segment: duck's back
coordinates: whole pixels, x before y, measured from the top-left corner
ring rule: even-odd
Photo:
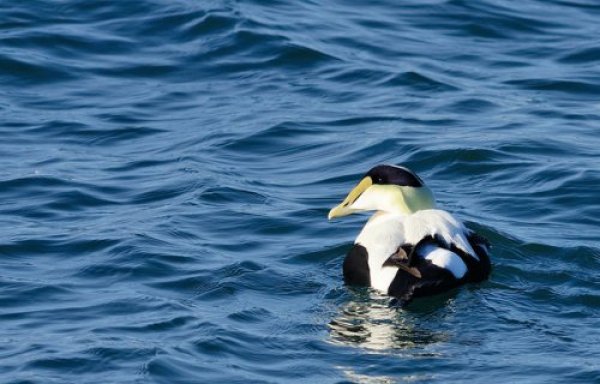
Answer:
[[[447,212],[439,210],[424,210],[411,215],[398,215],[386,213],[378,213],[371,218],[358,236],[355,244],[344,261],[344,277],[346,282],[353,285],[370,286],[388,294],[408,300],[414,297],[432,295],[446,291],[468,281],[482,281],[489,275],[490,264],[487,252],[487,241],[465,228],[463,224]],[[389,257],[402,246],[417,246],[411,267],[417,269],[417,273],[409,273],[406,269],[386,263]]]

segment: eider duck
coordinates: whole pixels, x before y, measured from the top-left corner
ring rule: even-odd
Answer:
[[[405,304],[414,298],[442,293],[465,283],[484,281],[490,274],[489,244],[487,240],[468,229],[448,212],[436,208],[433,193],[414,172],[404,167],[392,165],[378,165],[370,170],[339,205],[330,210],[328,218],[332,219],[361,211],[375,211],[361,231],[343,262],[343,273],[346,284],[351,285],[370,287],[399,299]]]

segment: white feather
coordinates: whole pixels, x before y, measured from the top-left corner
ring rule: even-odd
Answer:
[[[467,237],[470,232],[463,224],[446,211],[435,209],[421,210],[405,217],[404,222],[405,233],[403,235],[407,243],[415,244],[423,238],[429,235],[433,236],[437,235],[442,237],[447,244],[453,244],[463,251],[471,255],[477,260],[479,260],[476,254],[467,239]]]

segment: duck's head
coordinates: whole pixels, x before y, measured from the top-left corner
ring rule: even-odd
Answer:
[[[330,210],[328,219],[349,215],[355,212],[375,210],[403,214],[411,214],[420,210],[436,208],[433,193],[414,172],[406,168],[392,165],[378,165],[370,170],[350,192],[342,203]]]

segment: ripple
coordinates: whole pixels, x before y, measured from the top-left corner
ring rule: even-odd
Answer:
[[[39,300],[54,300],[59,301],[70,295],[71,291],[69,288],[50,284],[43,284],[35,282],[15,281],[6,280],[0,282],[0,284],[3,288],[3,293],[0,297],[0,304],[5,308],[17,308],[29,304],[34,303]],[[5,313],[2,317],[6,320],[18,317],[10,313]]]
[[[201,199],[207,203],[218,204],[223,204],[229,202],[235,202],[241,200],[245,201],[248,204],[259,204],[264,203],[267,199],[267,197],[259,193],[245,190],[225,187],[218,188],[217,186],[213,188],[207,188],[201,195]]]
[[[564,63],[582,64],[587,63],[594,63],[600,59],[600,48],[594,47],[590,48],[582,48],[577,50],[573,50],[571,53],[565,55],[558,60],[559,62]]]
[[[47,83],[51,83],[72,80],[76,77],[71,74],[71,71],[63,69],[55,65],[46,62],[42,63],[26,58],[7,57],[1,54],[0,59],[0,66],[3,70],[1,76],[5,82],[19,86],[33,85]]]
[[[540,79],[525,79],[521,80],[513,80],[505,82],[510,85],[514,85],[527,90],[542,91],[561,92],[570,94],[587,95],[597,95],[600,91],[600,84],[590,81],[562,80]]]
[[[54,240],[46,239],[27,239],[1,245],[2,251],[5,255],[36,255],[42,253],[49,254],[74,253],[76,254],[81,253],[92,252],[105,250],[115,245],[118,241],[110,239],[77,240],[69,239]]]
[[[182,30],[187,40],[192,41],[198,38],[199,35],[211,35],[222,32],[226,32],[232,30],[240,22],[237,18],[229,16],[209,13],[206,13],[200,18],[196,18],[184,24]]]
[[[243,324],[254,322],[262,322],[272,317],[271,313],[267,310],[263,308],[253,308],[229,314],[227,318],[234,320]]]
[[[448,91],[457,91],[458,88],[440,81],[428,77],[413,71],[396,75],[385,81],[384,85],[397,86],[406,86],[417,91],[437,91],[441,92]]]

